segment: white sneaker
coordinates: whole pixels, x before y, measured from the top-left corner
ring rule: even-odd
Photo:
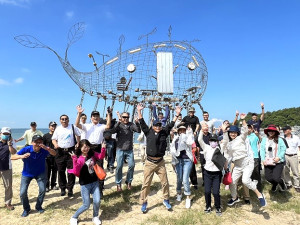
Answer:
[[[186,201],[186,207],[188,210],[191,206],[191,199],[187,198]]]
[[[70,220],[70,225],[77,225],[77,219],[72,217]]]
[[[177,194],[177,199],[176,200],[180,202],[182,201],[182,194]]]
[[[92,220],[95,225],[101,225],[102,224],[101,220],[97,217],[93,217],[93,219]]]

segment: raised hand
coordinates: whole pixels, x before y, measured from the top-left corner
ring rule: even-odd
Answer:
[[[223,123],[221,127],[223,132],[226,132],[229,128],[229,126],[228,125]]]
[[[237,109],[236,111],[236,117],[240,116],[239,115],[239,111]]]
[[[84,110],[81,105],[78,105],[76,108],[78,113],[82,113]]]
[[[154,102],[151,104],[154,106],[156,106],[156,103]]]
[[[262,109],[263,107],[264,109],[264,103],[262,101],[260,104]]]
[[[246,116],[246,114],[245,113],[241,113],[240,116],[241,119],[244,120]]]
[[[176,105],[175,111],[177,116],[181,113],[182,107],[178,105],[177,107]]]
[[[144,109],[143,103],[142,105],[140,102],[137,106],[137,110],[140,111]]]
[[[106,143],[107,142],[103,141],[101,146],[102,148],[106,148]]]

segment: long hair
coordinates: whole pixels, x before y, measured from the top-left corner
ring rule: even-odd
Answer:
[[[76,149],[75,150],[75,155],[79,156],[78,157],[82,155],[81,148],[85,145],[89,146],[90,148],[91,146],[90,142],[86,139],[82,139],[79,143],[79,147]],[[90,149],[86,158],[87,159],[92,158],[90,157],[94,156],[94,151]]]
[[[274,137],[275,138],[273,138],[275,143],[278,144],[279,134],[275,132]],[[269,139],[269,135],[267,131],[267,134],[266,134]]]

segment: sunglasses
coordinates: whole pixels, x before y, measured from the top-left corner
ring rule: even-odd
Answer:
[[[130,119],[129,118],[128,116],[122,116],[122,118],[126,119]]]
[[[162,127],[162,124],[157,124],[155,125],[152,126],[158,127]]]
[[[67,118],[61,118],[62,121],[66,121],[70,119]]]

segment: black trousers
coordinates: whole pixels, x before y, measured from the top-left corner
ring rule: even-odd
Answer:
[[[279,184],[283,185],[283,180],[281,178],[282,173],[284,166],[284,164],[283,163],[279,163],[274,166],[265,166],[265,179],[269,182],[274,186],[277,186]]]
[[[63,190],[67,189],[70,192],[72,192],[75,184],[75,175],[71,173],[67,173],[67,177],[66,174],[66,169],[72,169],[73,167],[73,162],[71,157],[69,153],[70,152],[75,150],[74,146],[73,148],[70,148],[69,151],[63,151],[65,150],[59,148],[56,155],[55,160],[57,165],[58,173],[58,181],[60,189]],[[68,177],[68,182],[67,180]]]
[[[46,158],[46,172],[47,176],[46,187],[49,188],[51,186],[52,189],[55,185],[56,187],[57,171],[57,166],[55,161],[55,157],[51,155]]]
[[[101,144],[97,145],[91,145],[91,148],[90,149],[98,153],[102,152],[101,151]],[[104,188],[104,180],[99,180],[99,186],[100,192],[102,192]],[[103,159],[99,160],[98,159],[96,163],[102,168],[103,168],[103,163],[104,165]]]
[[[221,208],[220,187],[222,176],[222,171],[212,172],[205,170],[204,171],[204,182],[205,194],[206,208],[211,207],[211,190],[213,190],[214,202],[216,210]]]
[[[261,166],[261,162],[260,158],[255,158],[254,161],[254,168],[251,178],[252,180],[256,180],[258,181],[257,186],[258,191],[261,192],[262,192],[262,187],[261,176],[260,172]]]
[[[196,186],[198,185],[197,176],[196,168],[194,163],[193,162],[190,174],[190,178],[191,182],[192,185]]]

